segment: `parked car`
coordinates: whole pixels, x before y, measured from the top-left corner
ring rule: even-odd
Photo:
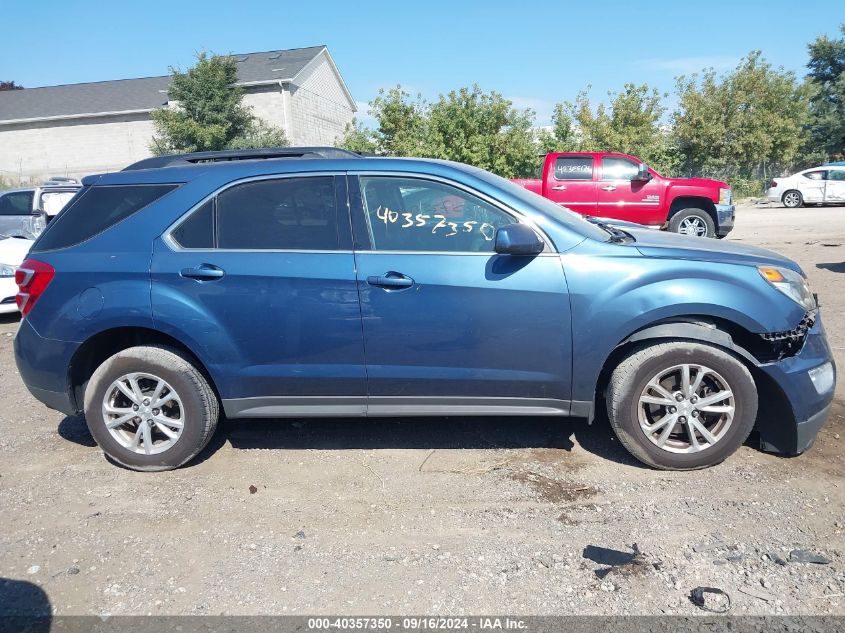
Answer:
[[[736,450],[756,427],[762,449],[789,454],[805,452],[829,414],[836,373],[817,303],[798,264],[774,252],[749,246],[591,222],[504,179],[466,165],[435,160],[370,158],[333,148],[288,148],[277,150],[207,153],[149,158],[120,172],[85,178],[83,190],[40,235],[16,275],[23,318],[14,342],[19,373],[33,395],[47,406],[72,416],[83,411],[93,437],[113,461],[135,470],[165,470],[187,463],[210,441],[222,410],[228,418],[333,416],[540,415],[592,418],[606,406],[613,430],[636,458],[661,469],[694,469],[718,463]]]
[[[48,223],[79,190],[82,186],[77,182],[67,178],[60,181],[51,179],[39,188],[23,188],[0,191],[0,235],[19,236],[33,239],[41,233]]]
[[[771,202],[781,203],[788,208],[796,208],[808,204],[845,204],[845,166],[831,165],[807,169],[785,178],[775,178],[771,180],[767,193],[767,197]]]
[[[714,237],[725,237],[734,227],[735,212],[730,185],[724,182],[698,178],[665,178],[634,156],[610,152],[559,152],[546,155],[541,179],[514,179],[515,183],[573,211],[586,215],[628,221],[650,227],[688,235]]]
[[[15,281],[15,270],[24,260],[33,242],[29,239],[0,235],[0,314],[12,313],[17,311],[16,298],[18,287]]]

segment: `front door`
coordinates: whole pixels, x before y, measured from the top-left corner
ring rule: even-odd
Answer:
[[[497,255],[493,248],[496,228],[519,220],[492,201],[457,184],[425,178],[362,174],[357,181],[351,180],[350,195],[355,233],[357,277],[363,323],[368,384],[368,415],[388,415],[412,410],[416,413],[567,413],[569,408],[571,359],[570,306],[560,257],[551,251],[532,257]]]
[[[552,201],[573,211],[587,215],[595,215],[597,197],[594,176],[594,155],[561,155],[556,157],[551,173],[546,175],[546,196]]]
[[[153,316],[182,340],[190,340],[197,354],[209,365],[228,416],[270,417],[294,415],[364,415],[366,390],[361,324],[344,175],[313,175],[253,180],[232,186],[200,206],[166,237],[155,244],[151,273]]]
[[[826,203],[841,204],[845,203],[845,169],[830,169],[827,173],[827,178],[825,182],[825,196],[824,200]]]
[[[636,180],[639,163],[626,157],[616,156],[604,156],[601,160],[601,164],[597,189],[598,199],[598,216],[619,219],[651,226],[663,225],[666,218],[661,199],[663,192],[663,184],[659,179],[643,180]]]

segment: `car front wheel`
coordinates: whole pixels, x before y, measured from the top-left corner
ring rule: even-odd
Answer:
[[[755,383],[748,369],[736,358],[719,348],[704,344],[677,341],[654,344],[641,348],[627,356],[613,371],[606,395],[609,420],[620,441],[637,459],[653,467],[670,470],[688,470],[706,467],[719,463],[738,449],[748,437],[755,423],[758,401]]]
[[[88,428],[102,450],[111,460],[131,469],[141,471],[159,471],[177,468],[194,458],[206,445],[211,438],[218,422],[219,408],[217,397],[203,374],[185,357],[173,350],[154,346],[139,346],[124,350],[107,359],[94,372],[85,391],[84,410]]]
[[[712,218],[705,210],[697,208],[687,208],[679,211],[672,216],[669,223],[669,230],[679,234],[703,237],[715,237],[715,224]]]

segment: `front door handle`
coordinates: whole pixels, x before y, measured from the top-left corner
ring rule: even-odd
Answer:
[[[566,186],[564,185],[559,185],[552,187],[552,190],[555,191],[564,191],[566,190]]]
[[[616,186],[611,185],[607,185],[600,188],[604,191],[614,191],[616,190]]]
[[[411,287],[414,283],[413,279],[403,274],[392,271],[388,271],[384,275],[376,276],[367,276],[367,282],[369,285],[387,288],[404,288]]]
[[[210,281],[222,278],[225,274],[224,270],[214,265],[208,264],[202,264],[193,268],[185,268],[181,270],[180,275],[185,278],[194,279],[200,281]]]

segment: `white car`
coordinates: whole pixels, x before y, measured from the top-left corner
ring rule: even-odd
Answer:
[[[26,238],[0,236],[0,314],[17,312],[16,297],[18,290],[14,277],[16,268],[24,261],[34,241]]]
[[[804,204],[845,204],[845,166],[826,165],[801,171],[789,177],[773,179],[767,191],[767,197],[770,201],[781,203],[786,207],[791,208],[800,207]]]

